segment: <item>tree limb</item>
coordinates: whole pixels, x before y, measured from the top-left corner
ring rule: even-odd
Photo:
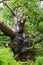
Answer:
[[[29,47],[24,46],[21,51],[21,52],[25,52],[33,49],[33,46]]]
[[[43,37],[41,37],[41,38],[35,41],[34,40],[34,44],[41,43],[39,42],[43,41]]]
[[[34,38],[40,34],[40,32],[36,32],[30,37],[33,38]]]
[[[43,52],[43,48],[36,48],[32,51],[37,52]]]
[[[15,37],[15,33],[11,28],[7,26],[2,22],[0,22],[0,28],[3,33],[13,39]]]
[[[15,14],[9,5],[4,1],[4,3],[3,1],[4,5],[6,5],[9,10],[10,10],[14,17],[15,15]]]
[[[10,10],[13,15],[14,17],[15,15],[15,14],[13,10],[11,8],[6,2],[7,1],[3,0],[1,1],[0,2],[1,3],[2,3]]]

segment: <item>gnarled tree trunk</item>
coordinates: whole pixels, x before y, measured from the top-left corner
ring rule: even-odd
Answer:
[[[18,60],[25,61],[29,59],[31,60],[35,60],[35,53],[40,50],[34,49],[34,46],[35,44],[40,42],[43,41],[43,37],[40,38],[40,39],[33,41],[34,38],[42,32],[37,32],[31,36],[29,36],[26,34],[25,33],[24,25],[26,20],[27,19],[24,20],[22,15],[21,14],[23,13],[19,12],[17,12],[21,15],[17,15],[17,13],[14,13],[11,8],[10,8],[6,2],[2,1],[0,3],[3,2],[10,10],[13,15],[17,20],[15,22],[15,27],[13,31],[11,28],[4,24],[5,23],[0,21],[0,28],[1,30],[5,35],[10,37],[12,41],[12,44],[11,42],[10,46],[15,56],[15,59]],[[18,9],[18,8],[17,7],[17,9]],[[15,9],[15,11],[16,11],[16,10]],[[18,17],[18,18],[17,19],[17,17]],[[16,29],[15,30],[15,28],[16,28]]]

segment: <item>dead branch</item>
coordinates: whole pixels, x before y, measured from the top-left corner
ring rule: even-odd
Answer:
[[[9,27],[4,24],[4,22],[0,22],[0,28],[3,33],[7,36],[8,36],[13,39],[15,36],[15,32]]]

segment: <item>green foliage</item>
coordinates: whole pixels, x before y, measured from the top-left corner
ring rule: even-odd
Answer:
[[[14,60],[13,55],[13,53],[12,53],[10,48],[0,48],[0,65],[15,65],[13,64],[18,65],[22,64],[21,65],[23,64],[20,62],[16,62],[16,60]]]

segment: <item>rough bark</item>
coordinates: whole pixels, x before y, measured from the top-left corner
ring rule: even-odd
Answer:
[[[6,26],[3,22],[0,22],[0,28],[3,33],[13,39],[15,36],[15,32],[13,32],[13,31],[10,27]]]

